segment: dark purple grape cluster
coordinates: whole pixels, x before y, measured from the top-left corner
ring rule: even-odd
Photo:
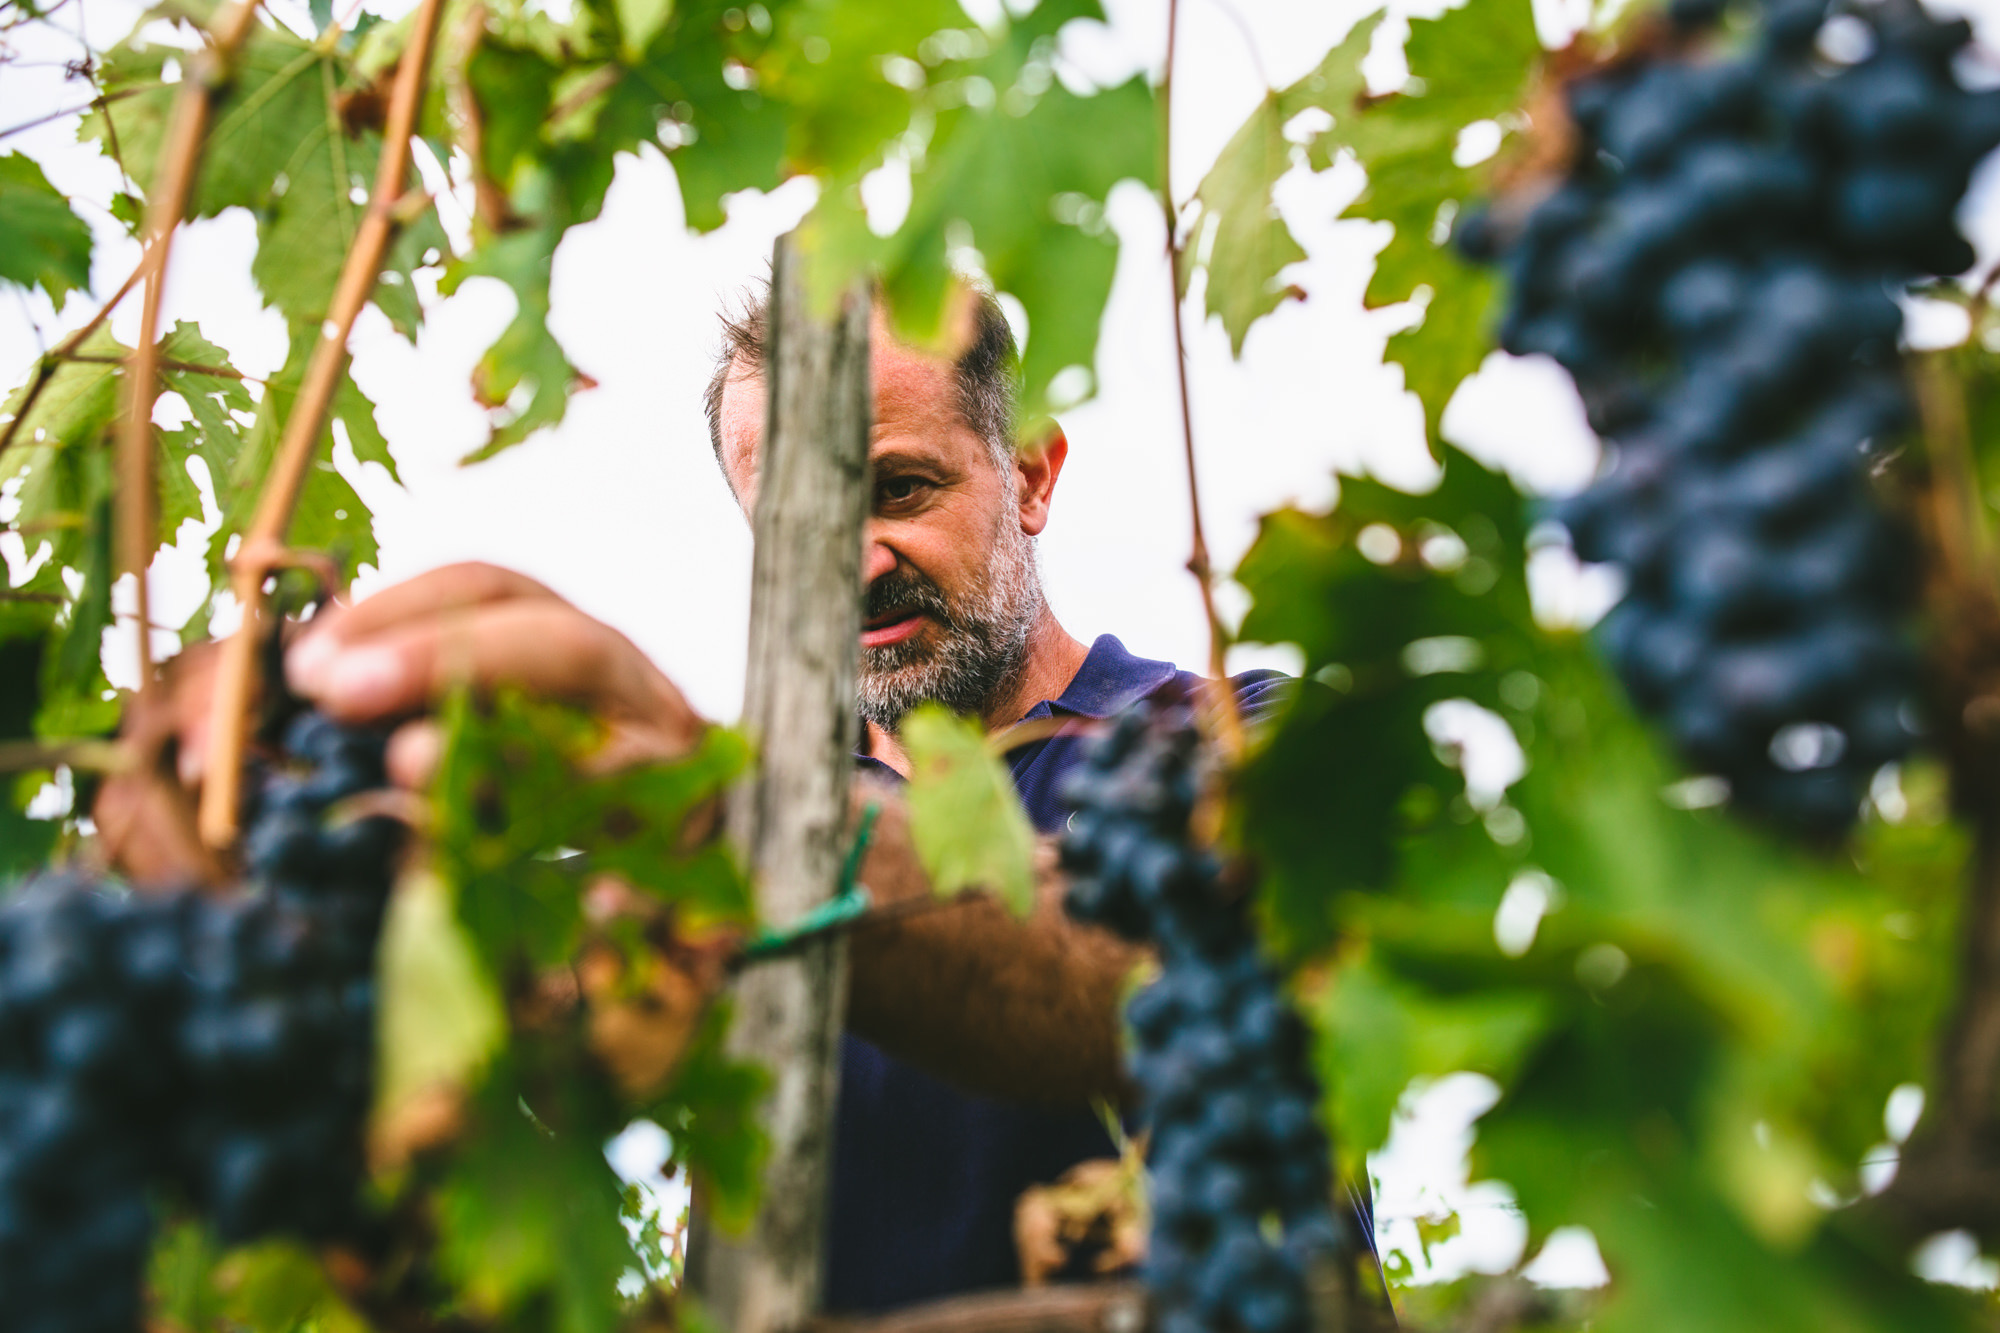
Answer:
[[[316,1241],[355,1233],[373,1058],[375,941],[388,891],[400,826],[377,815],[329,825],[327,810],[350,795],[383,785],[382,740],[305,714],[286,733],[292,764],[271,771],[253,798],[254,822],[247,849],[257,888],[227,893],[128,894],[78,875],[45,873],[0,905],[0,1328],[13,1333],[130,1333],[139,1326],[143,1273],[156,1205],[190,1207],[227,1243],[280,1234]]]
[[[1129,1070],[1141,1091],[1150,1134],[1151,1241],[1145,1270],[1167,1333],[1300,1333],[1312,1326],[1307,1280],[1313,1265],[1349,1252],[1349,1238],[1336,1222],[1329,1145],[1317,1119],[1318,1088],[1307,1064],[1307,1035],[1259,948],[1243,902],[1223,893],[1217,857],[1190,839],[1189,824],[1200,780],[1198,736],[1185,706],[1142,704],[1123,715],[1066,782],[1074,812],[1060,852],[1071,881],[1065,905],[1073,916],[1158,947],[1162,975],[1133,998],[1126,1013],[1135,1044]]]
[[[1547,353],[1572,373],[1607,452],[1598,481],[1554,510],[1582,559],[1621,566],[1629,590],[1601,627],[1600,644],[1639,709],[1662,720],[1692,764],[1729,780],[1735,802],[1776,822],[1826,833],[1850,824],[1873,772],[1917,741],[1916,660],[1904,629],[1917,584],[1911,542],[1878,502],[1868,473],[1911,417],[1898,346],[1903,320],[1895,295],[1914,280],[1963,272],[1975,258],[1953,217],[1975,165],[2000,142],[2000,92],[1966,92],[1953,77],[1953,60],[1970,39],[1965,23],[1934,21],[1912,0],[1832,6],[1828,0],[1765,0],[1756,36],[1736,55],[1704,58],[1702,29],[1721,14],[1718,0],[1678,0],[1669,10],[1679,33],[1659,51],[1574,80],[1567,97],[1578,140],[1572,170],[1531,209],[1516,215],[1507,201],[1462,221],[1457,242],[1470,257],[1497,260],[1511,281],[1500,341],[1511,353]]]

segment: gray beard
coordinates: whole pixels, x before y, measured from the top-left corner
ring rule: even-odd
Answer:
[[[938,702],[957,714],[981,717],[1016,676],[1027,656],[1029,640],[1045,606],[1032,541],[1005,510],[984,585],[956,601],[948,600],[934,582],[915,572],[885,574],[869,589],[869,615],[900,608],[927,613],[936,624],[932,634],[877,648],[862,648],[857,681],[858,707],[861,717],[893,733],[920,702]]]

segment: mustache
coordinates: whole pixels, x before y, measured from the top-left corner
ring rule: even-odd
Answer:
[[[897,611],[928,614],[949,627],[956,627],[957,621],[943,592],[931,579],[913,570],[897,569],[880,576],[868,586],[863,619],[869,621]]]

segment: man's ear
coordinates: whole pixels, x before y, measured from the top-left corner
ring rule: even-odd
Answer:
[[[1060,426],[1051,421],[1043,433],[1017,447],[1014,463],[1021,527],[1028,536],[1037,536],[1047,526],[1053,491],[1067,456],[1067,439]]]

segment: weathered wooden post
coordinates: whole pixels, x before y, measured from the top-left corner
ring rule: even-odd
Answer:
[[[848,838],[848,797],[858,730],[854,693],[860,619],[862,526],[867,513],[866,458],[872,406],[869,354],[870,298],[864,285],[850,291],[830,323],[814,318],[797,245],[782,237],[776,250],[768,326],[767,401],[753,522],[755,546],[744,723],[761,749],[757,775],[736,795],[729,821],[754,878],[762,917],[778,927],[795,922],[835,894]],[[809,943],[794,954],[747,969],[734,989],[733,1049],[771,1069],[775,1082],[765,1113],[771,1148],[761,1208],[747,1236],[734,1240],[707,1230],[692,1257],[691,1283],[712,1314],[733,1333],[774,1333],[799,1327],[817,1311],[822,1280],[832,1123],[846,982],[844,944],[837,933]]]

